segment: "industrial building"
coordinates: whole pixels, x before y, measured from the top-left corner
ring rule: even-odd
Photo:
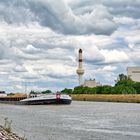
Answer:
[[[89,87],[93,88],[92,87],[100,86],[101,85],[98,81],[97,83],[95,79],[85,80],[83,84],[83,75],[85,71],[83,68],[83,58],[82,53],[83,53],[82,49],[79,49],[78,54],[79,54],[78,57],[79,58],[78,63],[78,69],[76,71],[78,75],[79,79],[79,86]]]
[[[140,67],[127,67],[127,76],[129,76],[132,80],[136,82],[140,82]]]
[[[94,87],[102,85],[98,82],[97,83],[95,79],[91,79],[89,80],[85,80],[83,86],[86,87],[92,87],[90,88]]]

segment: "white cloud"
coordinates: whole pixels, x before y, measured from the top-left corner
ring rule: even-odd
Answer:
[[[76,86],[78,83],[76,71],[77,67],[78,48],[83,48],[84,65],[85,73],[85,78],[95,78],[103,83],[107,83],[112,84],[116,78],[117,75],[125,69],[124,63],[128,65],[140,65],[139,58],[140,60],[140,20],[138,8],[140,3],[139,0],[135,1],[135,3],[131,0],[120,1],[116,0],[109,1],[103,0],[96,1],[90,0],[76,0],[78,1],[70,0],[62,0],[58,1],[54,0],[30,0],[26,1],[22,0],[6,0],[8,1],[1,0],[0,3],[0,77],[1,75],[0,84],[1,90],[12,91],[19,91],[24,92],[26,83],[28,86],[28,91],[32,89],[39,90],[47,88],[55,89],[62,89],[66,87],[70,88]]]
[[[7,3],[8,2],[0,2],[1,6],[0,17],[1,21],[8,23],[6,24],[21,25],[23,24],[27,26],[31,23],[36,22],[37,22],[42,26],[51,28],[52,29],[61,33],[68,34],[93,34],[91,33],[100,34],[106,34],[108,35],[112,33],[117,27],[116,23],[113,20],[113,16],[109,13],[107,8],[104,6],[100,4],[101,5],[96,5],[91,13],[87,13],[79,16],[75,14],[74,13],[70,6],[65,2],[63,0],[55,1],[46,0],[46,1],[42,0],[38,0],[34,1],[33,0],[25,1],[21,0],[20,4],[17,0],[14,0],[14,2],[10,1],[8,3],[11,7],[7,10],[9,11],[3,9],[7,8]]]
[[[116,66],[105,66],[103,69],[103,71],[113,71],[117,69]]]
[[[124,51],[114,50],[102,50],[100,51],[101,53],[105,58],[105,62],[108,63],[112,63],[119,62],[123,63],[124,62],[128,62],[129,58],[125,52]]]

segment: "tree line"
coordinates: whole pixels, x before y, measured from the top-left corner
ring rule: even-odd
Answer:
[[[50,90],[39,91],[35,91],[31,90],[30,93],[31,94],[45,94],[52,93],[52,91]]]
[[[90,87],[78,86],[73,89],[69,89],[65,88],[65,89],[61,91],[62,93],[75,94],[140,94],[140,82],[134,82],[130,77],[123,74],[119,74],[118,79],[117,81],[116,79],[116,82],[114,86],[107,85],[99,86],[91,88]]]
[[[140,82],[134,82],[130,77],[123,74],[119,74],[118,79],[117,79],[115,84],[114,86],[108,85],[104,85],[91,88],[89,87],[79,86],[73,88],[75,89],[70,89],[66,88],[61,91],[61,93],[74,94],[140,94]],[[50,90],[39,91],[35,91],[31,90],[30,94],[48,94],[53,92]]]

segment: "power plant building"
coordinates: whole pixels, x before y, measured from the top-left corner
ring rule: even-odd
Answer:
[[[95,79],[91,79],[89,80],[85,80],[84,84],[82,85],[85,87],[89,87],[91,88],[94,87],[102,85],[98,82],[97,83]]]
[[[132,80],[136,82],[140,82],[140,67],[128,67],[127,70],[127,76],[129,76]]]

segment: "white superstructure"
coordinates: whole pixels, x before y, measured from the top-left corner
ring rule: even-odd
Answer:
[[[82,75],[83,77],[84,71],[82,64],[83,62],[82,53],[82,49],[79,49],[79,63],[77,71],[77,73],[79,77],[79,86],[83,84]]]
[[[57,93],[55,94],[48,94],[34,97],[21,100],[20,99],[20,104],[37,105],[46,104],[70,104],[72,100],[71,96],[70,96],[66,94],[63,94]]]
[[[136,82],[140,82],[140,67],[128,67],[127,70],[127,76],[130,76],[131,79]]]
[[[8,95],[4,92],[6,91],[0,91],[0,97],[6,97]]]

